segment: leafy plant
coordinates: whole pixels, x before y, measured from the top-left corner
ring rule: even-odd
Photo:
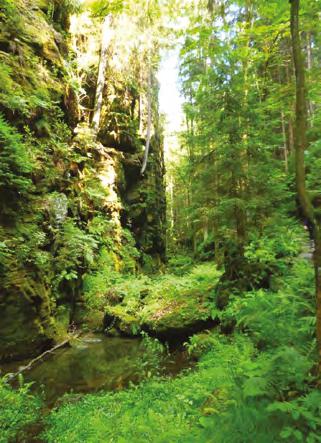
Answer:
[[[58,289],[62,283],[76,281],[80,278],[82,272],[84,272],[89,266],[93,264],[95,251],[98,245],[97,241],[89,234],[78,228],[73,220],[68,219],[63,225],[62,232],[59,232],[56,238],[55,247],[57,248],[58,252],[55,258],[55,267],[57,274],[55,283]]]
[[[32,190],[32,183],[29,176],[32,170],[32,163],[28,151],[23,143],[22,136],[11,126],[10,126],[0,114],[0,178],[1,194],[0,199],[1,211],[6,212],[11,211],[21,204],[21,198],[26,199],[28,195]]]
[[[149,378],[154,377],[160,375],[161,365],[167,348],[156,339],[151,337],[146,333],[142,331],[140,334],[142,338],[142,342],[141,344],[144,350],[142,356],[138,365],[138,370],[140,374],[144,374],[145,377]]]

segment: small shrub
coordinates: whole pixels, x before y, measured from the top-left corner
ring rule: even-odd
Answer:
[[[32,170],[32,164],[26,148],[21,137],[16,130],[7,123],[0,114],[0,185],[1,189],[0,208],[3,213],[8,213],[12,214],[14,209],[20,206],[22,198],[27,198],[28,194],[32,189],[32,183],[28,175]]]
[[[17,390],[10,387],[5,378],[0,379],[0,443],[6,443],[9,441],[14,441],[18,434],[22,431],[24,427],[39,419],[39,413],[41,405],[41,401],[29,393],[30,384],[21,385]]]
[[[149,378],[154,377],[160,374],[162,361],[164,357],[166,351],[166,347],[162,344],[155,338],[150,337],[147,333],[141,331],[142,342],[141,344],[144,351],[141,357],[138,367],[139,375],[143,374],[143,376]]]

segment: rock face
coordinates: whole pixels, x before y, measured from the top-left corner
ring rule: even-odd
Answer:
[[[113,271],[157,264],[163,260],[165,252],[165,202],[163,146],[157,111],[157,84],[153,87],[153,137],[148,167],[143,178],[140,174],[146,131],[146,87],[134,55],[127,48],[125,52],[131,63],[122,59],[122,47],[117,45],[117,36],[121,31],[120,25],[115,25],[113,45],[110,49],[110,61],[107,68],[100,128],[97,138],[90,128],[94,101],[100,49],[100,21],[85,13],[70,20],[68,15],[72,2],[41,0],[2,1],[0,8],[0,105],[0,152],[0,164],[8,165],[6,170],[0,168],[0,314],[0,360],[25,357],[37,353],[66,334],[69,323],[81,316],[75,311],[83,305],[82,295],[84,275],[97,272],[97,257],[111,261]],[[112,62],[116,52],[120,55],[117,63]]]
[[[165,218],[166,210],[164,178],[165,174],[162,129],[160,125],[158,111],[158,87],[155,77],[153,83],[153,134],[146,173],[142,176],[140,172],[145,144],[147,117],[146,103],[147,85],[143,78],[145,74],[144,59],[137,58],[135,51],[128,48],[128,41],[122,41],[124,23],[115,21],[112,32],[114,36],[109,52],[110,55],[107,66],[100,122],[100,128],[97,135],[97,140],[101,145],[103,150],[108,151],[116,163],[115,170],[117,193],[120,206],[119,218],[123,227],[128,228],[133,234],[140,252],[152,257],[157,264],[165,258]],[[82,78],[82,83],[86,93],[80,102],[90,109],[94,109],[95,89],[95,82],[88,71],[93,61],[91,60],[92,52],[88,53],[89,49],[95,48],[96,54],[100,51],[100,44],[99,23],[83,12],[72,24],[73,40],[73,48],[76,53],[76,61],[82,68],[79,74]],[[88,123],[92,115],[81,106],[80,119]],[[113,58],[113,53],[117,53],[117,59]],[[98,64],[98,57],[94,62]]]
[[[140,175],[140,158],[134,155],[127,156],[123,164],[126,181],[126,188],[124,194],[124,205],[126,209],[127,223],[131,225],[132,231],[136,239],[139,249],[146,254],[155,258],[160,262],[164,260],[165,256],[165,241],[166,229],[165,224],[166,204],[163,178],[165,173],[164,166],[163,150],[162,139],[155,137],[151,144],[148,170],[142,178]]]
[[[66,46],[65,40],[55,27],[57,23],[49,23],[47,14],[50,2],[29,1],[19,0],[15,2],[2,2],[0,8],[1,23],[0,42],[0,113],[3,117],[0,126],[0,163],[7,165],[7,169],[0,171],[1,183],[0,258],[0,360],[22,357],[33,355],[51,343],[57,335],[54,320],[54,304],[50,281],[53,277],[53,270],[48,255],[50,236],[45,227],[48,212],[44,203],[47,199],[48,189],[44,179],[46,156],[44,152],[42,165],[40,143],[36,141],[36,137],[48,139],[46,143],[49,148],[49,135],[55,122],[50,116],[63,96],[63,88],[60,77]],[[6,199],[5,195],[10,195],[10,199]]]
[[[51,345],[55,336],[54,331],[54,323],[51,317],[51,311],[44,305],[44,299],[39,298],[39,307],[35,301],[30,301],[19,294],[1,298],[0,307],[1,313],[0,336],[0,341],[1,357],[2,361],[11,360],[18,357],[22,358],[35,355],[43,349]]]

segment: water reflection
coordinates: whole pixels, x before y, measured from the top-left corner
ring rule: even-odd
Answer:
[[[145,350],[140,339],[115,338],[93,335],[88,335],[74,341],[70,347],[56,351],[54,355],[25,373],[23,378],[27,382],[34,382],[32,389],[36,392],[42,391],[48,406],[52,406],[60,396],[66,393],[81,393],[96,392],[100,390],[117,390],[125,388],[132,382],[136,383],[143,378],[142,361]],[[163,374],[174,374],[191,365],[185,353],[177,350],[163,360]],[[15,363],[15,368],[11,365],[1,369],[7,372],[16,370],[20,364]]]

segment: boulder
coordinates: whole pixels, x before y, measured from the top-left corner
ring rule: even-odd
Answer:
[[[139,335],[140,331],[144,331],[153,336],[165,341],[184,340],[195,333],[215,326],[220,323],[216,317],[212,318],[210,301],[212,296],[212,288],[209,288],[207,292],[196,290],[186,290],[182,292],[175,298],[171,300],[167,298],[154,299],[149,293],[144,293],[144,297],[141,298],[139,308],[133,313],[124,302],[115,306],[109,306],[106,311],[105,319],[108,318],[109,324],[113,326],[109,331],[108,327],[106,332],[112,335],[116,332],[126,336],[132,336]]]

